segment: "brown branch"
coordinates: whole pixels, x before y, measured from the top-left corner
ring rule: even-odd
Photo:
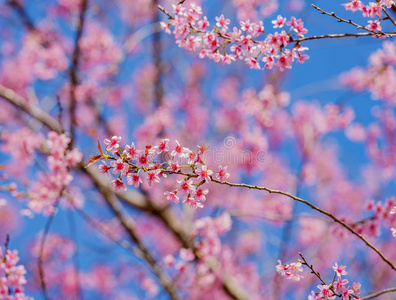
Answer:
[[[57,131],[55,132],[62,133],[58,121],[48,114],[36,107],[33,107],[28,104],[27,100],[17,94],[12,90],[1,85],[0,86],[0,97],[7,101],[15,107],[21,109],[28,114],[52,130]]]
[[[375,32],[355,23],[350,20],[346,20],[341,18],[337,16],[333,13],[329,13],[324,11],[314,5],[312,6],[322,12],[322,14],[326,14],[330,16],[334,17],[340,21],[338,22],[344,22],[353,25],[359,29],[363,29],[369,32],[363,33],[355,33],[333,34],[320,35],[298,38],[294,38],[290,37],[290,43],[299,43],[305,41],[311,40],[328,39],[340,38],[353,37],[369,37],[367,36],[378,37],[382,36],[391,37],[396,36],[396,32]],[[158,7],[164,14],[168,16],[169,19],[173,20],[175,18],[163,7],[158,4]],[[220,33],[216,27],[213,27],[217,35],[222,38],[230,41],[231,38]],[[205,31],[199,30],[190,24],[189,24],[191,29],[195,33],[205,33]],[[257,41],[252,40],[253,42],[258,43]]]
[[[396,22],[395,21],[389,14],[385,8],[382,8],[383,12],[387,15],[388,19],[392,22],[394,26],[396,26]]]
[[[16,11],[20,18],[22,22],[27,28],[30,31],[38,33],[38,31],[32,20],[22,5],[16,0],[7,0],[7,4]]]
[[[43,264],[43,258],[45,243],[52,223],[55,215],[56,214],[56,210],[60,202],[61,197],[64,189],[62,189],[59,194],[59,196],[53,206],[54,210],[53,212],[48,218],[46,222],[43,234],[41,239],[38,257],[38,268],[40,280],[41,287],[43,294],[44,299],[46,300],[50,299],[48,293],[46,284],[45,279]]]
[[[97,186],[97,187],[105,199],[107,203],[111,209],[115,214],[123,227],[131,239],[137,246],[142,253],[143,258],[150,266],[159,279],[162,285],[169,295],[172,300],[178,300],[179,298],[175,290],[175,288],[171,280],[164,273],[153,257],[150,253],[148,249],[142,242],[137,235],[135,231],[134,224],[131,219],[124,215],[122,211],[122,205],[114,194],[112,189],[101,186]]]
[[[339,224],[361,240],[370,248],[378,254],[384,262],[388,264],[392,269],[396,271],[396,266],[391,263],[384,255],[384,254],[368,241],[360,234],[344,222],[337,218],[332,214],[322,209],[303,199],[286,192],[280,190],[276,190],[270,189],[266,187],[262,187],[254,185],[242,184],[237,184],[224,181],[224,182],[214,179],[212,181],[220,184],[227,185],[233,187],[241,187],[250,189],[261,190],[267,191],[269,193],[278,194],[286,196],[294,200],[305,204],[311,208],[329,217],[335,222]]]
[[[192,239],[183,226],[183,224],[178,221],[179,219],[174,215],[170,206],[166,206],[165,208],[158,206],[141,194],[135,191],[119,192],[114,192],[113,190],[98,172],[90,168],[85,168],[81,165],[80,170],[88,175],[98,189],[103,188],[107,189],[107,193],[112,193],[124,202],[132,207],[151,214],[161,220],[164,224],[179,240],[184,248],[192,249],[197,259],[201,256],[195,247]],[[241,300],[248,299],[248,294],[240,284],[230,275],[226,275],[223,280],[222,285],[223,289],[231,299],[239,299]],[[218,261],[214,259],[208,266],[213,270],[218,263]]]
[[[173,20],[174,18],[170,13],[165,10],[165,8],[160,5],[157,5],[157,6],[163,13],[167,15],[169,19]]]
[[[299,255],[303,261],[303,264],[307,266],[311,271],[311,273],[312,273],[320,280],[323,285],[327,285],[320,275],[319,273],[314,270],[313,265],[308,264],[308,263],[305,258],[302,254],[302,253],[299,252]]]
[[[83,210],[77,207],[73,204],[73,198],[69,195],[71,194],[65,194],[70,203],[80,216],[82,218],[93,228],[99,232],[111,241],[130,252],[138,257],[142,258],[142,253],[137,249],[129,242],[126,240],[114,235],[113,231],[109,229],[101,223],[102,222],[97,221],[88,214]]]
[[[339,38],[356,37],[379,37],[381,36],[392,37],[396,36],[396,32],[382,32],[374,33],[369,32],[365,33],[355,33],[335,34],[330,34],[322,35],[312,36],[296,39],[291,39],[290,42],[298,43],[301,42],[310,40],[329,39]]]
[[[271,194],[278,194],[286,196],[294,200],[305,204],[311,208],[330,218],[335,222],[342,226],[365,243],[365,244],[379,255],[383,261],[387,263],[392,269],[396,271],[396,266],[391,263],[384,255],[383,253],[374,246],[361,235],[348,225],[344,222],[339,219],[332,214],[316,206],[308,201],[296,196],[286,192],[280,190],[276,190],[265,187],[255,185],[231,183],[226,181],[220,181],[212,177],[211,180],[219,184],[226,185],[232,187],[241,187],[250,189],[259,190],[265,191]],[[195,178],[199,176],[196,174],[191,174],[179,171],[178,172],[168,171],[164,171],[164,173],[171,174],[176,174],[185,176],[189,178]]]
[[[183,246],[185,248],[194,249],[194,245],[193,240],[183,226],[174,215],[170,206],[164,207],[159,207],[150,201],[138,191],[130,191],[119,193],[120,192],[115,193],[123,202],[131,206],[144,212],[148,213],[161,220],[170,231],[176,236]],[[24,111],[42,123],[50,129],[55,131],[58,133],[62,133],[58,122],[53,117],[39,109],[25,104],[26,101],[11,90],[0,85],[0,96],[10,103]],[[222,284],[223,290],[233,299],[248,299],[247,293],[237,281],[230,276],[226,276]],[[86,174],[97,187],[113,190],[98,172],[90,168],[85,168],[85,164],[81,163],[77,165],[77,169]],[[196,258],[198,254],[195,250]]]
[[[160,23],[159,24],[160,19],[158,10],[154,9],[153,14],[154,12],[154,17],[153,24],[155,33],[152,38],[152,55],[154,64],[156,71],[154,82],[154,86],[155,102],[157,106],[161,106],[164,92],[162,82],[162,68],[163,70],[161,56],[162,51]],[[155,8],[155,6],[159,0],[152,0]]]
[[[85,21],[85,17],[88,5],[88,0],[82,0],[81,5],[81,9],[79,17],[79,21],[77,25],[77,30],[75,40],[73,53],[72,58],[72,64],[70,68],[69,74],[70,82],[70,102],[71,100],[70,109],[70,123],[71,121],[70,127],[71,141],[68,147],[72,148],[74,143],[75,135],[75,128],[77,125],[76,109],[77,103],[75,92],[75,90],[79,82],[77,74],[79,62],[80,55],[80,51],[79,42],[81,38],[83,33],[83,29]]]
[[[361,297],[360,300],[364,300],[373,299],[378,297],[384,294],[389,293],[394,293],[396,292],[396,288],[390,288],[388,289],[382,290],[382,291],[371,294],[367,296]]]
[[[370,32],[375,33],[375,32],[368,29],[363,26],[356,23],[351,20],[352,19],[347,20],[342,18],[338,16],[333,12],[330,13],[323,10],[317,6],[313,4],[311,4],[312,7],[321,12],[321,14],[324,14],[332,17],[336,19],[337,19],[338,22],[341,22],[346,23],[352,25],[358,29],[362,29]]]

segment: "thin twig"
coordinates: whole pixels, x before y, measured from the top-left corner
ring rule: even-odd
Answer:
[[[374,293],[367,296],[361,297],[360,300],[364,300],[373,299],[378,297],[384,294],[389,293],[395,293],[396,291],[396,286],[395,288],[391,288],[383,290],[379,292]]]
[[[160,18],[159,13],[157,9],[154,9],[154,21],[153,19],[154,32],[159,32],[152,35],[152,52],[153,62],[156,69],[156,72],[154,80],[154,88],[155,100],[156,106],[161,106],[163,97],[164,91],[162,83],[162,61],[161,57],[162,51],[160,23],[159,24]],[[158,4],[158,0],[152,0],[154,5]]]
[[[59,110],[58,117],[58,121],[60,128],[61,133],[64,133],[63,118],[63,109],[61,103],[60,97],[58,94],[56,97]]]
[[[214,179],[212,181],[220,184],[227,185],[233,187],[242,187],[250,189],[261,190],[267,191],[269,193],[278,194],[286,196],[294,200],[305,204],[311,208],[327,216],[337,223],[342,226],[365,243],[365,244],[379,255],[383,261],[387,263],[392,269],[396,271],[396,266],[391,263],[384,255],[383,253],[374,246],[361,235],[348,225],[344,222],[339,219],[332,214],[322,209],[303,199],[283,191],[270,189],[266,187],[257,186],[255,185],[241,184],[237,184],[224,181],[224,182]]]
[[[219,184],[226,185],[232,187],[240,187],[257,190],[261,190],[266,191],[271,194],[278,194],[286,196],[294,200],[305,204],[311,208],[327,216],[337,223],[341,225],[350,232],[364,242],[364,243],[378,254],[384,262],[386,262],[392,269],[396,271],[396,266],[391,263],[384,255],[384,254],[363,237],[362,235],[357,232],[350,226],[330,213],[316,206],[308,201],[296,196],[286,192],[280,190],[276,190],[265,187],[260,186],[241,183],[240,184],[217,180],[212,177],[211,180]],[[185,176],[189,178],[195,178],[199,176],[196,174],[192,174],[179,171],[175,172],[166,170],[164,173],[171,174],[176,174]]]
[[[323,285],[327,285],[325,281],[322,278],[319,272],[316,272],[313,267],[313,265],[308,264],[308,263],[305,258],[302,254],[302,253],[299,252],[299,255],[303,261],[303,264],[307,266],[311,271],[311,273],[312,273],[320,280]]]
[[[174,18],[170,13],[165,10],[165,8],[160,5],[157,5],[157,6],[163,13],[167,15],[169,19],[173,20]]]
[[[19,2],[20,1],[12,0],[7,0],[7,4],[15,10],[20,17],[23,23],[27,28],[30,32],[31,31],[38,33],[38,31],[32,20],[24,8]]]
[[[146,246],[142,242],[135,232],[134,225],[131,221],[122,211],[122,206],[117,198],[110,189],[100,186],[96,186],[99,190],[105,199],[107,203],[111,209],[115,214],[123,227],[131,239],[136,245],[142,253],[144,259],[150,266],[159,279],[161,284],[167,292],[172,300],[178,300],[179,298],[177,294],[174,286],[171,280],[165,274],[155,260]]]
[[[70,150],[73,146],[75,137],[75,129],[77,125],[77,120],[76,111],[77,101],[76,97],[75,90],[79,82],[77,74],[79,62],[80,55],[80,51],[79,42],[81,38],[83,33],[83,29],[85,21],[85,17],[88,5],[88,0],[82,0],[81,5],[81,9],[79,17],[79,21],[77,25],[77,30],[74,43],[74,48],[72,56],[72,64],[70,68],[69,74],[70,82],[70,118],[71,122],[70,127],[71,141],[69,145]]]
[[[396,26],[396,22],[395,21],[389,14],[385,8],[382,8],[383,12],[387,15],[388,19],[392,22],[394,26]]]
[[[324,14],[335,18],[340,22],[346,23],[354,26],[358,29],[360,29],[374,33],[376,33],[375,32],[366,28],[365,27],[354,22],[351,19],[347,20],[342,18],[338,16],[333,12],[330,13],[323,10],[317,6],[311,3],[312,7],[321,12],[321,14]]]
[[[47,300],[49,299],[47,288],[45,280],[45,277],[43,265],[43,258],[45,243],[52,223],[55,215],[56,214],[56,210],[60,202],[61,196],[63,192],[63,188],[62,190],[59,195],[59,196],[53,206],[54,210],[48,218],[46,222],[43,234],[41,239],[38,258],[38,268],[41,286],[41,287],[43,294],[44,299]]]
[[[72,210],[70,210],[66,213],[68,213],[69,229],[71,238],[73,241],[75,245],[75,252],[73,256],[73,260],[75,267],[75,280],[77,288],[76,289],[76,294],[78,299],[83,299],[82,288],[81,289],[80,276],[80,270],[79,251],[79,247],[76,234],[76,226],[75,221]]]
[[[58,133],[62,133],[58,121],[50,115],[36,107],[30,106],[27,100],[17,94],[12,90],[1,85],[0,86],[0,97],[7,101],[14,106],[21,109],[49,128],[57,132]]]

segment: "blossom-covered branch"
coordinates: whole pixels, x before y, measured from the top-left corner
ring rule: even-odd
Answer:
[[[190,51],[199,52],[199,58],[208,58],[227,65],[236,60],[244,60],[251,69],[271,69],[276,65],[281,71],[291,68],[291,64],[295,61],[302,63],[310,57],[303,52],[309,49],[299,44],[304,41],[328,38],[338,38],[371,36],[378,37],[382,36],[389,37],[396,36],[396,32],[382,32],[379,20],[370,20],[367,26],[360,25],[352,21],[341,18],[333,12],[328,13],[312,3],[312,6],[323,14],[336,18],[338,22],[349,23],[358,29],[362,29],[369,32],[360,33],[330,34],[306,37],[304,36],[308,31],[301,20],[292,16],[289,21],[280,15],[272,23],[275,29],[280,28],[282,32],[267,33],[264,29],[263,22],[255,23],[248,20],[240,22],[240,27],[234,27],[232,32],[228,26],[231,22],[222,15],[216,18],[216,25],[211,25],[206,16],[202,16],[202,8],[193,2],[188,5],[181,5],[185,2],[180,2],[173,6],[173,15],[160,5],[157,6],[171,21],[167,23],[163,22],[162,27],[166,33],[175,35],[176,43],[181,47]],[[344,7],[350,11],[363,10],[363,16],[380,17],[383,10],[390,21],[395,24],[394,20],[390,17],[385,8],[390,8],[394,0],[382,0],[364,7],[361,1],[352,0]],[[265,40],[259,40],[262,34],[266,35]],[[286,48],[291,43],[295,45],[290,49]],[[263,68],[261,62],[265,63]]]
[[[105,152],[104,154],[98,141],[98,149],[100,154],[93,156],[86,166],[88,166],[103,159],[112,161],[109,167],[104,160],[98,169],[103,173],[110,175],[110,171],[119,177],[111,182],[115,192],[121,189],[126,190],[127,188],[123,181],[123,177],[126,178],[128,185],[134,185],[136,189],[142,183],[141,172],[146,173],[146,179],[149,185],[160,182],[162,177],[166,177],[167,174],[183,175],[185,180],[177,181],[178,184],[175,190],[165,192],[167,199],[177,204],[180,202],[180,195],[182,198],[182,202],[194,208],[202,208],[209,190],[203,187],[205,183],[213,182],[230,186],[231,187],[240,187],[258,190],[263,190],[271,193],[283,195],[302,203],[323,214],[342,226],[365,243],[369,247],[379,255],[383,261],[387,263],[392,269],[396,271],[396,266],[379,250],[360,234],[350,226],[330,213],[314,205],[308,201],[283,191],[270,189],[270,188],[253,185],[231,183],[224,180],[230,176],[227,172],[227,167],[219,166],[219,171],[214,171],[208,168],[203,160],[203,155],[207,149],[203,147],[199,147],[199,152],[197,153],[187,148],[183,147],[176,140],[174,149],[171,151],[168,144],[170,139],[161,139],[156,146],[146,145],[145,149],[139,150],[135,147],[134,143],[126,146],[124,151],[119,150],[120,146],[121,137],[115,136],[109,139],[105,139]],[[156,162],[155,160],[161,153],[163,162]],[[191,173],[183,171],[183,169],[190,169]],[[195,183],[192,178],[196,179]]]

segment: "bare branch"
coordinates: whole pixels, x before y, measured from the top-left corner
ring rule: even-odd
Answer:
[[[305,258],[302,254],[302,253],[299,252],[299,255],[303,261],[303,264],[307,266],[311,271],[311,273],[312,273],[320,280],[323,285],[327,285],[325,281],[322,278],[319,273],[314,270],[313,265],[308,264],[308,263]]]
[[[7,0],[7,4],[16,11],[24,25],[26,26],[28,30],[34,32],[38,33],[38,31],[32,20],[22,5],[16,0]]]
[[[81,5],[81,9],[79,17],[79,21],[77,25],[77,29],[74,46],[74,49],[72,57],[72,64],[69,72],[70,84],[70,102],[71,100],[70,109],[70,116],[71,122],[70,126],[71,142],[69,145],[71,149],[73,146],[75,135],[75,128],[77,124],[76,113],[77,100],[76,99],[75,90],[78,84],[78,78],[77,74],[79,62],[80,55],[80,51],[79,42],[82,36],[86,13],[88,5],[88,0],[82,0]]]
[[[115,196],[113,192],[110,188],[103,187],[99,187],[100,190],[107,203],[111,209],[115,214],[123,227],[126,231],[131,239],[137,246],[142,253],[144,259],[150,266],[154,272],[158,277],[162,285],[169,295],[172,300],[179,300],[173,284],[171,280],[166,276],[161,268],[150,253],[148,249],[144,245],[135,232],[134,225],[130,218],[125,215],[122,211],[122,205],[119,201]]]
[[[323,14],[330,16],[336,19],[337,19],[338,22],[341,22],[346,23],[352,25],[358,29],[361,29],[372,33],[376,33],[375,32],[368,29],[363,26],[356,23],[351,20],[352,19],[347,20],[342,18],[338,16],[333,12],[330,13],[323,10],[317,6],[313,4],[311,4],[313,8],[314,8],[319,11]]]
[[[4,99],[17,108],[21,109],[49,128],[61,134],[61,129],[58,121],[51,116],[39,109],[40,108],[30,106],[25,99],[17,94],[12,90],[7,88],[0,84],[0,97]]]
[[[364,297],[361,297],[360,300],[364,300],[373,299],[378,297],[384,294],[391,293],[395,293],[396,291],[396,286],[395,288],[391,288],[383,290],[379,292],[374,293]]]
[[[236,187],[242,187],[250,189],[261,190],[267,191],[268,193],[279,194],[286,196],[294,200],[305,204],[311,208],[327,216],[337,223],[342,226],[365,243],[365,244],[379,255],[383,261],[387,263],[392,269],[396,271],[396,266],[391,263],[384,255],[383,253],[374,246],[361,235],[348,225],[330,213],[322,209],[303,199],[286,192],[278,190],[269,189],[269,188],[252,185],[244,184],[237,184],[224,181],[224,182],[214,179],[211,181],[221,184]]]
[[[389,14],[385,8],[382,8],[383,12],[387,15],[388,19],[392,22],[394,26],[396,26],[396,22],[395,21]]]
[[[169,19],[173,20],[174,18],[170,13],[165,10],[165,8],[160,5],[157,5],[157,6],[163,13],[167,15]]]
[[[49,298],[47,289],[45,279],[43,264],[43,258],[45,243],[52,223],[55,215],[56,214],[56,210],[60,202],[61,197],[64,189],[62,189],[59,194],[59,196],[53,206],[54,210],[53,212],[48,218],[46,222],[43,234],[41,239],[38,257],[38,268],[41,286],[41,287],[43,294],[44,299],[48,300]]]

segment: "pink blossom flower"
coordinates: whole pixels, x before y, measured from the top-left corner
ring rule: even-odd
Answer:
[[[337,261],[333,267],[333,269],[339,277],[342,275],[347,275],[347,272],[344,270],[346,270],[346,266],[341,266],[343,265],[338,266]]]
[[[338,293],[344,291],[346,289],[346,285],[347,285],[349,281],[346,279],[341,279],[341,277],[338,277],[336,282],[335,280],[334,284],[335,292]]]
[[[216,21],[217,21],[216,26],[222,28],[226,30],[227,29],[228,29],[227,25],[230,24],[230,20],[229,19],[225,19],[223,14],[219,17],[215,17]]]
[[[118,159],[117,161],[113,161],[111,162],[111,166],[114,168],[112,172],[113,174],[117,174],[121,172],[124,176],[125,176],[129,168],[129,166],[126,162],[125,164],[122,159]]]
[[[167,200],[170,201],[171,201],[177,204],[180,203],[179,197],[177,196],[175,192],[165,192],[164,195],[167,196]]]
[[[117,191],[121,189],[123,189],[125,191],[127,189],[123,182],[120,178],[116,178],[118,179],[112,181],[111,184],[113,187],[115,191]]]
[[[359,0],[353,0],[345,4],[341,4],[344,6],[346,10],[351,10],[352,12],[356,12],[357,10],[361,10],[363,6],[362,2]]]
[[[250,24],[250,20],[246,20],[245,22],[241,21],[240,22],[241,29],[244,31],[252,31],[253,29],[253,27],[251,23]]]
[[[207,27],[210,26],[210,25],[209,21],[208,21],[206,16],[205,15],[202,21],[201,19],[198,23],[198,26],[200,30],[206,30]]]
[[[177,140],[175,140],[176,144],[175,149],[171,152],[171,156],[175,157],[177,155],[181,158],[188,156],[189,150],[186,148],[181,146]]]
[[[302,272],[303,272],[302,264],[300,262],[292,263],[284,265],[282,264],[281,260],[278,260],[278,265],[276,266],[276,270],[281,276],[285,276],[287,279],[291,279],[293,281],[300,281],[303,276],[297,273]]]
[[[255,24],[253,25],[252,36],[256,37],[257,36],[261,34],[262,33],[264,33],[264,26],[262,21],[260,21],[259,24]]]
[[[126,155],[126,157],[129,161],[129,159],[136,160],[138,155],[138,150],[136,150],[134,143],[133,141],[131,145],[132,146],[127,145],[124,152]]]
[[[176,172],[180,170],[180,168],[177,162],[173,162],[175,163],[171,163],[168,167],[168,171],[169,170],[173,172]]]
[[[201,169],[196,171],[196,173],[199,175],[198,179],[203,180],[204,180],[205,178],[206,182],[208,182],[212,179],[210,177],[213,173],[213,171],[209,169],[207,169],[207,165],[206,167],[205,165],[201,167]]]
[[[376,16],[381,17],[382,15],[382,10],[381,6],[376,3],[372,3],[368,4],[370,5],[370,17],[373,18]]]
[[[138,188],[140,184],[141,183],[143,182],[139,175],[140,169],[138,172],[134,173],[129,173],[127,176],[127,181],[128,185],[132,185],[133,184],[135,188]]]
[[[206,201],[206,197],[205,197],[208,193],[209,192],[208,189],[204,189],[204,191],[202,188],[198,188],[196,191],[195,196],[196,199],[201,202],[205,202]]]
[[[278,265],[276,265],[276,270],[280,275],[285,276],[286,276],[286,272],[288,268],[288,265],[283,265],[281,261],[282,260],[278,260]]]
[[[375,20],[376,21],[369,20],[368,23],[370,24],[365,27],[370,30],[376,32],[376,31],[380,31],[382,30],[382,26],[381,28],[379,20]]]
[[[286,69],[287,68],[291,68],[292,59],[285,53],[277,57],[278,59],[277,63],[276,64],[279,68],[282,71]]]
[[[270,23],[274,24],[273,28],[282,28],[286,23],[286,18],[284,18],[280,15],[278,15],[276,20],[274,20]]]
[[[230,175],[227,171],[227,166],[223,167],[220,164],[218,167],[219,170],[217,174],[216,172],[216,177],[219,181],[224,182],[224,180],[230,177]]]
[[[160,141],[157,146],[154,147],[157,149],[157,153],[159,154],[163,152],[164,151],[168,151],[169,149],[168,150],[168,145],[169,139],[164,139],[160,140]]]
[[[188,180],[183,180],[177,181],[179,184],[178,191],[185,197],[189,194],[195,191],[196,188],[195,187],[193,184],[193,183],[192,179]]]
[[[190,196],[185,200],[184,199],[183,204],[186,204],[190,206],[195,209],[198,208],[203,208],[204,206],[199,202],[198,201],[198,200]]]
[[[101,173],[110,175],[109,172],[109,171],[111,168],[109,165],[108,167],[105,161],[102,161],[102,165],[99,166],[99,170]]]
[[[331,300],[336,298],[336,296],[333,296],[333,292],[330,289],[328,285],[318,285],[318,287],[320,291],[319,296],[327,300]]]
[[[156,170],[148,172],[148,175],[147,180],[150,186],[151,186],[153,182],[158,183],[160,182],[160,178],[159,175],[160,171],[159,170]]]
[[[149,161],[147,155],[144,153],[140,153],[138,157],[137,164],[139,167],[143,166],[148,167],[149,163]]]
[[[119,148],[119,142],[121,141],[121,137],[115,136],[114,136],[110,139],[105,139],[104,142],[107,146],[106,147],[107,150],[112,150],[114,148]]]
[[[225,54],[222,61],[223,64],[231,64],[231,61],[235,61],[235,60],[234,56]]]

